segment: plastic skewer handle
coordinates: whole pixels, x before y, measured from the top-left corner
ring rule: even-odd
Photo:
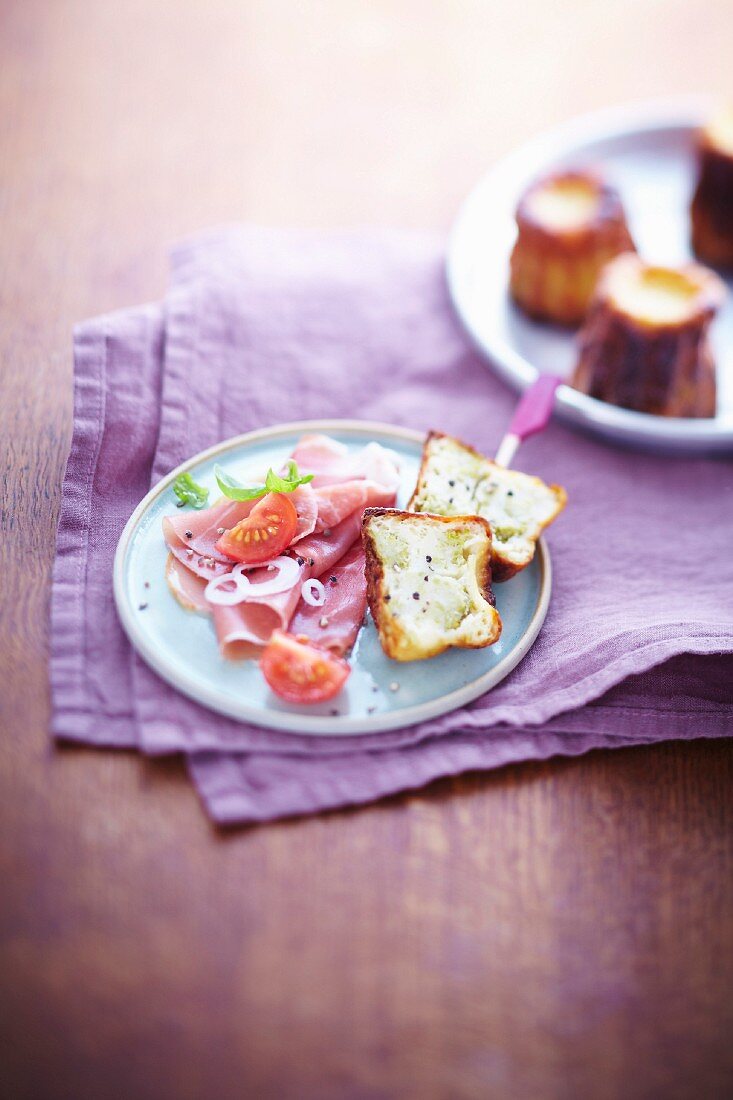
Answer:
[[[563,381],[560,377],[550,374],[541,374],[538,378],[523,394],[516,408],[508,429],[501,441],[494,460],[500,466],[509,467],[521,442],[530,436],[544,430],[551,417],[557,388]]]

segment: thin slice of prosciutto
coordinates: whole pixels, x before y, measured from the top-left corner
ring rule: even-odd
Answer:
[[[344,656],[351,650],[364,619],[367,600],[367,589],[364,569],[365,557],[361,541],[357,541],[345,555],[326,573],[320,578],[325,588],[325,603],[320,606],[311,606],[301,599],[290,624],[290,634],[307,636],[312,642],[324,646],[340,656]]]
[[[202,511],[166,516],[162,521],[164,537],[170,551],[180,562],[194,573],[207,580],[230,571],[235,563],[217,549],[216,544],[223,530],[229,530],[249,515],[258,500],[239,502],[222,497],[215,505]],[[298,515],[298,527],[293,541],[297,542],[312,533],[316,527],[318,516],[318,497],[309,483],[301,486],[289,495]]]
[[[254,505],[255,501],[237,502],[222,497],[215,505],[197,512],[187,511],[183,514],[165,516],[162,522],[164,538],[171,553],[185,566],[194,573],[207,580],[230,571],[235,563],[216,549],[216,543],[220,537],[220,531],[229,529],[248,516]]]
[[[299,579],[286,591],[230,607],[209,604],[204,595],[206,581],[231,571],[235,563],[215,548],[223,530],[230,529],[249,515],[257,501],[238,502],[223,498],[205,510],[164,517],[163,530],[170,554],[165,573],[172,593],[184,607],[212,614],[222,656],[229,658],[257,656],[276,628],[288,629],[296,610],[309,622],[329,618],[328,633],[320,626],[314,639],[342,654],[351,647],[363,618],[365,599],[363,560],[357,553],[347,553],[359,538],[364,508],[393,505],[399,476],[393,454],[373,442],[353,454],[346,446],[324,435],[311,434],[301,437],[292,455],[301,474],[313,473],[315,478],[290,494],[298,515],[298,527],[290,553],[301,562]],[[344,580],[327,586],[327,599],[333,607],[333,615],[309,608],[300,597],[304,581],[327,574],[339,576],[339,569],[344,568]],[[248,572],[250,583],[254,586],[272,576],[262,567]]]
[[[296,543],[310,534],[316,529],[319,510],[318,498],[310,482],[300,486],[289,495],[298,515],[298,526],[292,543]]]
[[[165,576],[170,591],[181,606],[186,610],[209,614],[210,609],[204,593],[208,582],[187,568],[182,563],[173,553],[169,553],[166,563]]]
[[[322,531],[334,527],[354,511],[361,515],[366,507],[389,507],[395,503],[395,490],[368,479],[356,479],[348,481],[326,485],[314,490],[318,511],[318,516],[315,531]]]
[[[253,599],[231,607],[210,605],[221,654],[227,659],[239,659],[257,655],[258,649],[268,642],[275,628],[287,629],[301,597],[302,584],[311,577],[319,577],[332,569],[361,535],[361,512],[354,512],[328,532],[314,533],[301,540],[291,551],[302,564],[299,577],[290,589],[276,595],[265,597],[261,602]],[[267,569],[256,569],[247,575],[253,585],[269,577]]]
[[[400,480],[396,457],[393,453],[375,442],[371,442],[357,452],[350,452],[348,448],[327,436],[319,434],[312,434],[301,437],[292,455],[301,474],[314,473],[312,485],[317,489],[322,486],[359,479],[368,479],[394,491],[398,488]]]

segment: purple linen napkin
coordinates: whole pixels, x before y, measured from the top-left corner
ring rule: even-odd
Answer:
[[[132,703],[131,649],[120,625],[113,602],[111,571],[116,543],[132,511],[148,491],[160,422],[160,386],[164,336],[163,309],[152,305],[109,315],[76,327],[74,335],[74,421],[72,442],[63,485],[51,598],[50,676],[53,708],[53,731],[56,737],[123,748],[137,746],[139,738]]]
[[[229,229],[193,241],[176,250],[168,306],[162,412],[154,472],[155,480],[191,454],[242,431],[288,419],[351,416],[453,432],[491,453],[497,445],[516,399],[468,348],[446,298],[440,241],[417,234],[316,234]],[[544,629],[527,658],[504,683],[468,707],[407,730],[343,742],[344,750],[396,747],[457,730],[538,724],[592,700],[625,678],[681,652],[708,653],[733,649],[733,613],[719,593],[733,590],[733,559],[727,549],[728,532],[719,520],[721,498],[733,499],[733,464],[662,458],[618,451],[555,425],[521,449],[517,465],[566,486],[570,505],[548,534],[555,567],[552,603]],[[333,739],[304,739],[212,717],[168,687],[138,659],[134,674],[141,744],[146,752],[217,749],[297,753],[334,753]],[[709,561],[687,585],[684,562]]]
[[[468,348],[453,318],[443,287],[440,244],[434,238],[399,234],[317,234],[228,229],[178,248],[165,313],[153,306],[93,322],[77,330],[75,344],[75,430],[65,483],[52,600],[53,733],[98,744],[139,745],[146,751],[228,749],[193,756],[190,770],[216,820],[254,820],[363,801],[473,767],[671,737],[720,736],[730,731],[731,658],[686,659],[644,672],[675,654],[733,651],[733,619],[729,599],[733,569],[722,518],[733,493],[731,463],[672,460],[616,451],[555,426],[520,451],[520,466],[566,485],[570,506],[549,534],[555,568],[553,600],[545,627],[531,653],[505,683],[463,711],[403,732],[338,741],[277,734],[222,719],[178,695],[131,655],[113,610],[110,581],[112,553],[123,524],[152,481],[197,450],[230,435],[287,419],[343,415],[449,430],[492,452],[515,400]]]
[[[620,684],[599,700],[536,728],[499,728],[479,733],[457,731],[446,737],[432,737],[414,745],[383,751],[357,751],[328,757],[280,756],[261,754],[206,752],[189,756],[189,771],[211,818],[222,824],[264,820],[368,802],[396,792],[416,789],[439,777],[452,776],[471,770],[487,770],[524,760],[543,760],[555,755],[576,756],[593,749],[629,747],[673,739],[729,736],[733,729],[731,710],[733,659],[729,654],[709,657],[682,655]]]

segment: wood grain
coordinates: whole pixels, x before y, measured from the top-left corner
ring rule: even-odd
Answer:
[[[725,743],[673,744],[469,776],[369,808],[218,836],[207,823],[179,763],[148,764],[129,754],[52,749],[47,741],[47,599],[60,480],[70,432],[70,327],[82,317],[163,294],[166,244],[182,234],[228,219],[318,226],[371,223],[447,227],[462,195],[489,162],[536,131],[577,111],[643,96],[692,90],[730,91],[730,0],[618,0],[612,7],[597,0],[430,4],[426,0],[206,1],[5,0],[0,5],[0,449],[3,478],[0,523],[0,826],[1,921],[0,1094],[16,1098],[385,1097],[724,1097],[733,1091],[733,750]]]

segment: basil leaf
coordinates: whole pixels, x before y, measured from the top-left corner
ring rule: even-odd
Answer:
[[[179,501],[178,507],[184,507],[187,503],[196,509],[200,509],[204,507],[208,500],[209,494],[209,490],[195,482],[190,473],[180,474],[173,484],[173,490]]]
[[[246,488],[224,471],[222,467],[215,465],[214,471],[218,486],[223,495],[233,500],[240,501],[246,501],[256,499],[266,495],[267,489],[263,486],[251,488]]]
[[[292,492],[301,485],[310,482],[314,477],[313,473],[302,477],[299,476],[296,462],[293,460],[288,461],[288,472],[285,478],[278,475],[271,469],[268,472],[266,479],[265,486],[268,492],[276,492],[285,493]]]
[[[286,476],[279,476],[271,467],[268,471],[264,485],[253,487],[244,486],[225,471],[219,465],[215,466],[214,471],[219,488],[223,495],[231,499],[239,501],[247,501],[259,498],[271,492],[282,493],[291,493],[300,486],[313,480],[314,474],[299,476],[296,462],[290,459]]]

